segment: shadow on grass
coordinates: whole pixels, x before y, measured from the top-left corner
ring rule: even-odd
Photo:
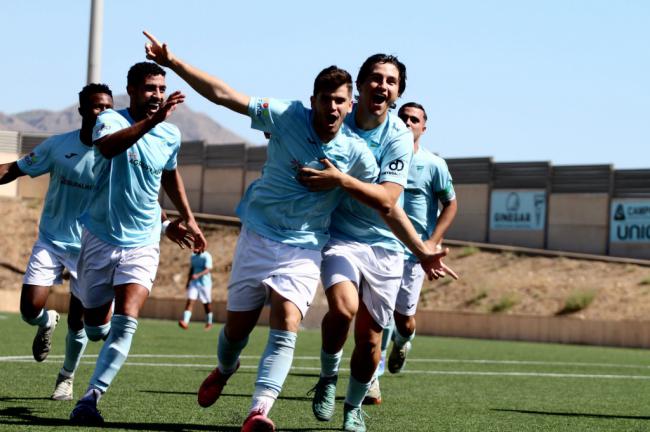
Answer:
[[[160,394],[177,395],[186,396],[195,396],[198,394],[195,392],[177,391],[153,390],[139,390],[143,393]],[[304,401],[311,402],[313,398],[307,395],[305,396],[280,396],[277,398],[283,400],[300,401]],[[221,397],[249,398],[252,396],[250,393],[222,393]],[[340,401],[344,400],[344,396],[339,396],[335,399]]]
[[[613,419],[645,420],[650,420],[650,416],[640,416],[618,415],[591,413],[560,412],[542,411],[527,410],[507,409],[491,409],[491,411],[506,412],[511,412],[515,413],[539,415],[555,416],[578,417],[598,418]]]
[[[183,431],[220,431],[225,432],[236,431],[240,431],[241,426],[221,426],[180,423],[170,424],[172,423],[142,422],[112,422],[108,421],[100,428],[105,429],[140,430],[170,432]],[[74,430],[77,426],[70,424],[68,419],[42,417],[34,415],[30,408],[22,407],[12,407],[0,410],[0,425],[19,426],[25,426],[25,430],[34,426],[61,427],[65,428],[60,430]]]

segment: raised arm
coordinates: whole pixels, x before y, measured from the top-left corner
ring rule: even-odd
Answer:
[[[20,177],[26,175],[19,169],[17,161],[8,163],[0,164],[0,184],[6,184],[11,182]]]
[[[143,31],[144,35],[151,41],[145,45],[146,58],[171,69],[201,95],[214,103],[225,107],[241,114],[247,115],[250,97],[233,89],[222,80],[203,71],[185,62],[172,54],[167,44],[159,42],[155,37],[146,31]]]
[[[100,152],[105,158],[110,159],[124,152],[154,127],[167,119],[180,103],[183,103],[185,97],[181,92],[177,91],[169,96],[160,106],[154,114],[143,119],[126,128],[120,130],[100,138],[94,142]]]

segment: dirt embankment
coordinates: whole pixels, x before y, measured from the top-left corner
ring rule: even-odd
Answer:
[[[618,264],[563,258],[533,257],[457,247],[451,249],[451,254],[447,261],[462,277],[457,282],[450,279],[425,283],[420,305],[422,309],[554,316],[568,303],[589,303],[587,307],[572,313],[576,316],[592,319],[619,320],[650,320],[650,267],[628,264]],[[19,289],[31,248],[38,235],[38,219],[42,203],[38,201],[0,198],[3,218],[0,228],[2,251],[0,258],[0,289]],[[153,296],[183,298],[190,253],[165,239],[161,246],[161,260]],[[214,262],[213,279],[213,296],[215,300],[226,300],[226,290],[238,229],[230,227],[203,226]],[[315,304],[326,304],[324,297],[320,289]],[[55,289],[67,290],[66,284]]]

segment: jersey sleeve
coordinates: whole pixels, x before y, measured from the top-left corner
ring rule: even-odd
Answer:
[[[36,177],[51,171],[52,159],[50,153],[51,145],[53,141],[53,138],[49,138],[40,144],[29,153],[17,161],[17,164],[20,170],[31,177]]]
[[[456,197],[451,175],[446,162],[442,161],[437,165],[433,165],[433,169],[436,171],[433,174],[433,191],[438,200],[444,204],[454,200]]]
[[[281,129],[284,123],[284,114],[292,107],[292,102],[268,98],[251,97],[248,108],[248,114],[251,119],[251,128],[264,132],[273,133]]]
[[[124,123],[126,121],[120,114],[113,110],[106,110],[99,115],[93,129],[93,133],[92,140],[96,141],[106,136],[116,132],[126,127]]]
[[[213,266],[212,259],[211,255],[208,253],[206,253],[205,260],[205,268],[208,269],[212,269]]]
[[[379,175],[378,179],[378,183],[389,182],[396,183],[404,187],[407,183],[409,168],[413,153],[413,134],[409,131],[398,136],[388,143],[385,152],[381,158]]]

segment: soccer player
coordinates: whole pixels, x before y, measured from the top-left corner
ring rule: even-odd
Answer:
[[[21,316],[29,324],[38,327],[32,346],[32,352],[35,360],[42,363],[50,352],[52,335],[60,317],[56,311],[44,309],[52,285],[62,283],[62,275],[64,268],[69,272],[71,293],[67,320],[68,332],[66,337],[64,362],[56,380],[55,389],[51,397],[55,400],[72,400],[74,374],[88,340],[83,323],[83,309],[80,301],[79,286],[77,275],[77,260],[80,248],[81,227],[77,219],[91,197],[94,180],[92,169],[94,157],[92,147],[92,132],[97,116],[102,112],[113,107],[112,93],[108,86],[94,83],[86,86],[79,92],[79,106],[78,111],[82,118],[81,128],[67,133],[52,136],[40,144],[29,154],[17,161],[0,165],[0,184],[8,183],[24,175],[36,177],[49,172],[50,180],[40,221],[38,239],[33,247],[23,281],[20,304]]]
[[[88,388],[71,413],[70,418],[73,423],[88,425],[103,424],[103,419],[97,408],[98,401],[108,388],[127,358],[133,335],[137,329],[139,312],[150,292],[156,273],[159,260],[160,212],[158,197],[161,185],[177,209],[193,239],[195,251],[202,251],[205,247],[205,239],[197,225],[188,203],[176,161],[181,142],[179,129],[165,121],[185,97],[179,92],[174,92],[165,100],[165,71],[154,63],[142,62],[131,66],[127,78],[127,91],[130,97],[129,108],[117,111],[107,110],[99,116],[93,131],[95,187],[92,200],[82,214],[81,221],[84,227],[78,264],[78,271],[87,333],[101,333],[103,327],[109,324],[111,329],[98,357]],[[114,299],[114,310],[111,318],[111,305]]]
[[[211,306],[211,301],[212,279],[210,272],[212,268],[212,255],[207,251],[200,253],[193,253],[190,259],[190,268],[186,285],[187,293],[187,300],[182,318],[178,323],[181,328],[187,329],[192,315],[192,308],[197,298],[202,302],[205,312],[205,330],[211,329],[213,324],[213,316]]]
[[[205,407],[212,405],[219,397],[228,379],[239,368],[239,357],[265,303],[271,306],[269,338],[259,365],[255,390],[249,414],[242,427],[242,431],[274,430],[273,422],[267,416],[278,396],[291,366],[299,325],[313,299],[318,283],[322,248],[329,239],[330,215],[340,201],[342,189],[311,193],[295,177],[303,166],[324,169],[334,161],[338,171],[359,183],[370,182],[376,177],[378,170],[375,160],[364,141],[342,124],[352,105],[352,79],[348,73],[334,66],[324,69],[315,79],[310,110],[300,102],[251,97],[234,90],[218,78],[210,76],[172,55],[166,46],[145,32],[151,43],[146,46],[147,57],[173,70],[203,96],[217,104],[251,117],[253,128],[269,133],[268,155],[262,176],[248,188],[238,207],[237,213],[242,221],[242,229],[236,249],[228,292],[228,311],[226,324],[219,336],[218,351],[218,366],[203,382],[198,393],[198,403]]]
[[[445,233],[451,225],[457,212],[457,202],[451,176],[445,161],[427,150],[420,145],[420,138],[426,130],[427,115],[423,106],[413,101],[400,106],[398,116],[412,132],[414,137],[414,153],[404,194],[404,208],[420,237],[434,249],[441,249],[441,243]],[[416,324],[415,315],[424,278],[424,274],[415,257],[406,249],[403,274],[397,297],[394,315],[394,329],[387,327],[384,331],[384,339],[387,343],[390,338],[389,333],[393,330],[393,346],[387,364],[389,372],[398,373],[402,370],[415,333]],[[381,396],[378,377],[373,382],[364,403],[381,403]]]
[[[380,198],[382,206],[373,208],[360,192],[360,185],[349,181],[344,174],[332,169],[320,171],[303,168],[304,182],[315,191],[335,185],[344,189],[347,193],[332,217],[331,239],[323,252],[322,279],[328,301],[329,310],[323,318],[320,379],[314,388],[312,407],[315,417],[322,421],[329,421],[334,413],[336,387],[342,351],[352,320],[355,316],[355,346],[351,359],[351,373],[344,405],[344,431],[366,431],[361,405],[378,364],[382,331],[391,319],[402,274],[403,262],[403,247],[396,237],[405,240],[411,237],[404,234],[405,229],[414,230],[399,202],[406,181],[413,150],[413,135],[397,117],[389,113],[389,109],[403,92],[406,84],[406,68],[396,57],[383,54],[376,54],[368,58],[361,67],[356,82],[359,99],[353,111],[346,119],[346,124],[363,138],[374,155],[381,172],[375,184],[362,185],[367,191],[366,196],[373,194]],[[427,252],[421,243],[406,243],[424,265],[428,261]],[[457,277],[451,269],[443,265],[430,276],[437,278],[447,274]],[[394,220],[403,221],[395,225]]]

